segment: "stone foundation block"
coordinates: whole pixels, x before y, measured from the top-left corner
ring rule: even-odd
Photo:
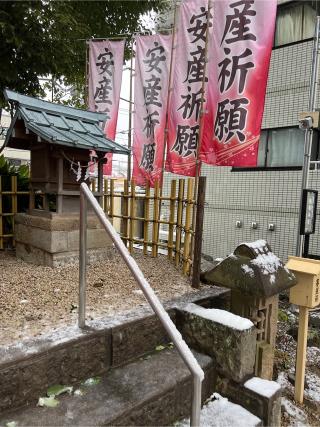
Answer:
[[[15,218],[16,224],[15,230],[16,250],[17,256],[25,261],[39,265],[44,265],[52,267],[60,267],[69,264],[77,263],[79,258],[79,220],[78,216],[72,215],[54,215],[51,217],[42,217],[37,215],[17,214]],[[88,219],[87,236],[88,262],[95,262],[109,257],[112,248],[112,244],[111,240],[96,219],[89,216]]]
[[[254,326],[250,320],[245,319],[223,310],[213,309],[208,309],[192,304],[188,304],[185,308],[180,311],[178,325],[184,338],[189,345],[198,351],[215,358],[217,365],[217,369],[229,378],[233,379],[237,382],[241,382],[249,376],[253,375],[254,370],[256,346],[256,331]]]
[[[256,377],[254,377],[248,380],[242,385],[219,375],[216,384],[216,391],[222,394],[233,402],[242,406],[258,417],[263,420],[263,426],[281,427],[281,388],[279,384],[273,381],[266,380]]]

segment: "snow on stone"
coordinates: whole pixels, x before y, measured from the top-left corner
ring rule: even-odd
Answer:
[[[200,418],[200,427],[229,427],[233,426],[242,427],[252,427],[261,425],[261,420],[239,405],[231,403],[228,399],[223,397],[217,393],[214,393],[207,404],[202,407]],[[179,427],[190,427],[190,421],[185,419],[175,425]]]
[[[291,419],[290,426],[295,427],[306,426],[307,422],[307,416],[304,411],[303,411],[299,408],[293,403],[286,398],[284,396],[281,401],[281,405],[284,412],[288,414]]]
[[[248,319],[239,316],[224,310],[216,309],[207,309],[192,303],[189,303],[185,308],[188,312],[224,325],[237,330],[243,330],[250,329],[254,324]]]
[[[258,266],[261,270],[263,274],[267,275],[276,273],[280,266],[281,266],[281,262],[279,258],[274,254],[270,252],[266,254],[260,254],[254,259],[250,261],[253,264]]]
[[[244,265],[241,265],[241,269],[247,274],[251,277],[254,277],[254,270],[246,264],[242,264]]]
[[[244,387],[261,395],[268,398],[272,397],[277,391],[281,389],[281,387],[277,382],[268,380],[262,379],[258,377],[254,377],[245,382]]]
[[[242,243],[253,249],[263,249],[267,244],[267,242],[265,240],[261,239],[253,242],[246,242]]]

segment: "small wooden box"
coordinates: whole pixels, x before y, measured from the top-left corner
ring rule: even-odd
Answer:
[[[286,265],[295,275],[299,283],[290,289],[290,302],[297,305],[312,308],[317,307],[320,303],[320,297],[319,293],[320,281],[320,261],[311,259],[289,256],[289,259]]]

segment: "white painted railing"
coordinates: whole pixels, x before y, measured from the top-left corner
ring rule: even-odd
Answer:
[[[92,207],[99,220],[121,255],[150,305],[170,337],[181,357],[190,371],[193,377],[193,390],[191,414],[190,425],[193,427],[200,426],[201,396],[201,391],[204,374],[202,369],[164,308],[148,282],[145,278],[141,270],[129,252],[119,236],[106,216],[103,210],[86,184],[82,183],[80,187],[80,242],[79,265],[79,307],[78,324],[80,328],[85,328],[86,294],[86,277],[87,255],[87,207],[89,203]]]

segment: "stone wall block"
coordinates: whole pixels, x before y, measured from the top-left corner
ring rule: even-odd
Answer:
[[[35,404],[40,396],[45,396],[48,387],[57,384],[75,384],[90,377],[103,374],[109,369],[111,362],[111,335],[109,331],[103,334],[97,333],[90,338],[85,337],[79,340],[69,342],[58,346],[47,351],[42,351],[32,356],[27,357],[23,360],[19,359],[15,360],[8,365],[0,368],[0,412],[29,404]]]
[[[217,365],[217,369],[227,377],[239,382],[243,381],[247,377],[253,375],[254,369],[256,345],[256,332],[254,326],[244,330],[234,329],[230,327],[190,312],[186,309],[180,310],[179,319],[177,323],[185,340],[190,346],[198,351],[215,358]]]
[[[152,315],[139,320],[113,328],[112,333],[113,358],[112,363],[113,366],[120,366],[147,353],[155,350],[156,346],[170,342],[170,339],[161,324],[159,320],[155,315]],[[175,310],[169,310],[168,313],[173,321],[175,321]]]

